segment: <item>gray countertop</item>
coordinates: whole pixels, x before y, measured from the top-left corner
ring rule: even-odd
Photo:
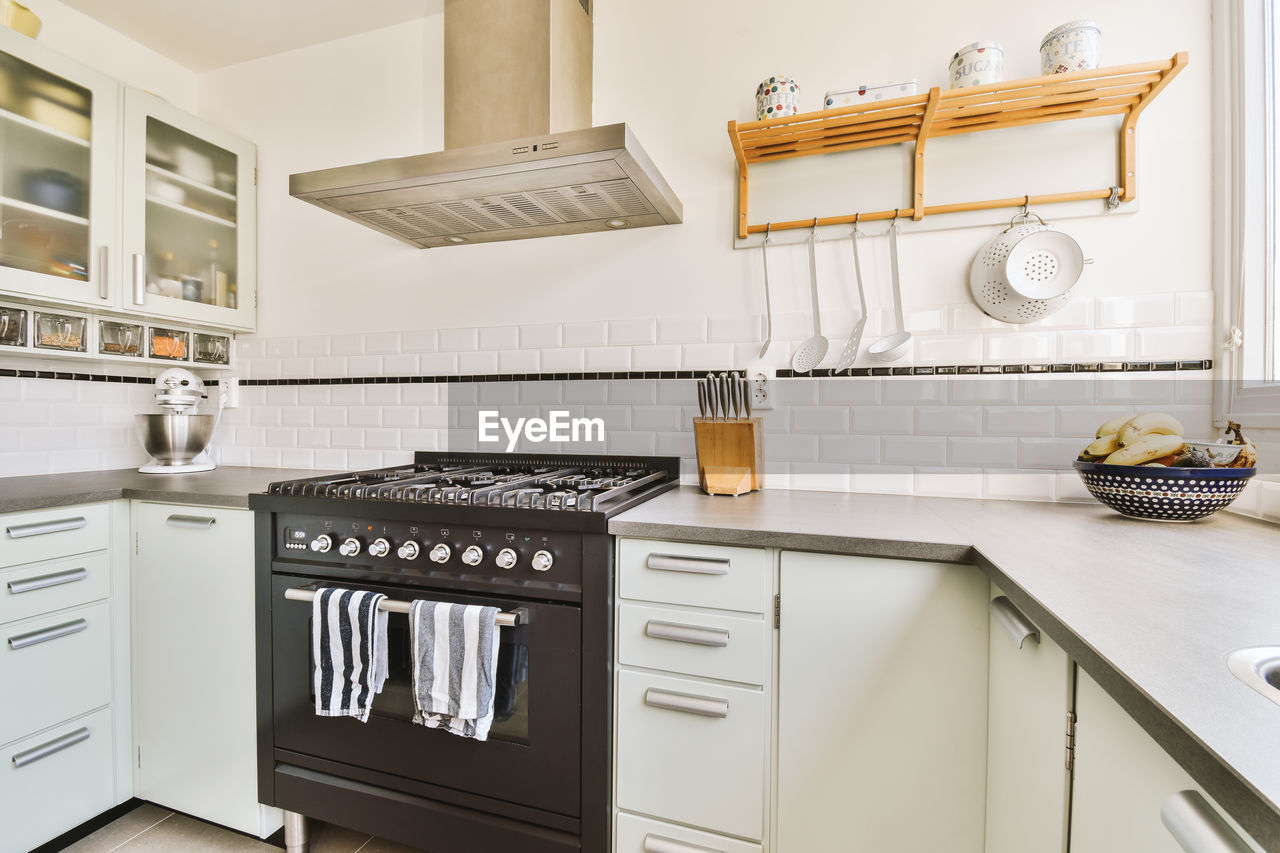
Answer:
[[[1280,526],[1224,512],[1194,524],[1166,524],[1128,519],[1098,504],[1036,503],[767,490],[735,498],[705,496],[696,488],[682,487],[614,518],[609,529],[617,535],[750,545],[875,556],[976,563],[1138,721],[1213,796],[1268,850],[1280,849],[1280,707],[1241,683],[1228,670],[1224,656],[1239,647],[1280,644]]]
[[[131,469],[0,478],[0,513],[124,498],[199,505],[247,508],[249,494],[263,491],[273,481],[321,475],[324,471],[257,467],[220,467],[212,471],[181,474],[143,474]]]

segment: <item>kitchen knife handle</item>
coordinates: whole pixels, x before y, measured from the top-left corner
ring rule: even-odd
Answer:
[[[697,383],[697,395],[700,414],[702,419],[706,420],[708,415],[707,406],[707,400],[705,384],[699,380]]]

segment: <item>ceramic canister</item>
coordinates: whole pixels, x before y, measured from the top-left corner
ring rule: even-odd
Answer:
[[[799,86],[793,79],[784,75],[776,75],[768,78],[759,84],[756,95],[757,117],[760,120],[799,114]]]
[[[1048,75],[1098,68],[1101,31],[1096,22],[1089,20],[1077,20],[1058,26],[1045,35],[1040,46],[1042,75]]]
[[[949,70],[950,89],[984,85],[997,82],[1003,79],[1003,51],[998,42],[976,42],[965,46],[956,51],[950,63]]]

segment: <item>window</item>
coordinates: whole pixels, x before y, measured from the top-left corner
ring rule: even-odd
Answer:
[[[1276,108],[1280,85],[1280,60],[1275,52],[1280,43],[1280,17],[1270,0],[1214,0],[1214,220],[1215,282],[1222,347],[1217,359],[1222,380],[1215,387],[1215,415],[1259,427],[1280,427],[1280,261],[1280,170],[1277,166],[1277,144],[1280,139],[1280,108]]]

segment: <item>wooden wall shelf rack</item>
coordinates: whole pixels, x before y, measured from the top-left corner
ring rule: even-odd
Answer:
[[[1136,196],[1136,121],[1143,110],[1188,63],[1188,54],[1182,51],[1167,60],[1059,74],[944,91],[934,87],[927,94],[758,121],[727,123],[739,171],[737,233],[741,240],[753,233],[813,227],[814,219],[750,225],[748,218],[749,172],[752,166],[785,159],[904,143],[914,143],[912,200],[902,208],[817,218],[816,225],[832,225],[909,216],[916,220],[934,214],[1091,199],[1133,200]],[[924,188],[925,151],[929,139],[1004,128],[1108,115],[1124,115],[1119,131],[1120,153],[1117,186],[1099,189],[925,206]]]

